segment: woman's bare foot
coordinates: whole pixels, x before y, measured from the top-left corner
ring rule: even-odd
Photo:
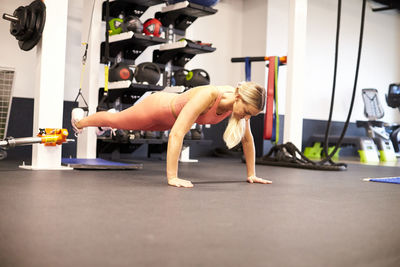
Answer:
[[[168,179],[168,184],[172,186],[178,187],[182,187],[189,188],[193,187],[193,184],[188,180],[186,180],[178,178],[170,178],[172,179]]]

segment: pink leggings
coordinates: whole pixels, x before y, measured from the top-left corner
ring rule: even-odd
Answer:
[[[171,102],[178,94],[162,92],[157,92],[147,97],[133,106],[129,108],[117,113],[103,112],[99,112],[86,118],[86,121],[82,123],[84,127],[88,126],[109,127],[120,129],[131,130],[162,131],[171,129],[176,120],[171,110]]]

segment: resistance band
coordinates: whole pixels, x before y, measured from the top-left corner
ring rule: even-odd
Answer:
[[[246,81],[251,81],[251,62],[249,57],[246,57],[245,60],[245,73]]]
[[[278,144],[279,140],[279,121],[278,102],[278,75],[280,63],[279,57],[275,57],[275,65],[274,76],[275,81],[274,83],[275,97],[274,101],[275,105],[274,119],[273,126],[275,130],[275,134],[273,134],[271,141],[273,141],[274,144]]]
[[[274,72],[275,68],[275,57],[269,57],[269,61],[268,82],[267,89],[266,106],[266,110],[264,120],[264,129],[263,136],[264,140],[268,140],[272,138],[273,122],[273,104],[274,100],[275,82],[275,76]]]

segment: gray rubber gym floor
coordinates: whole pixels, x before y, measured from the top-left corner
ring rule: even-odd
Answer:
[[[272,185],[249,184],[244,182],[245,166],[236,159],[201,158],[199,163],[181,164],[180,177],[191,179],[195,186],[192,190],[167,186],[164,176],[165,161],[145,161],[143,170],[129,171],[32,171],[17,169],[18,163],[5,161],[0,162],[0,266],[192,266],[400,266],[400,185],[368,182],[361,182],[362,177],[400,176],[400,168],[352,164],[346,172],[328,172],[265,166],[257,166],[259,176],[274,180]]]

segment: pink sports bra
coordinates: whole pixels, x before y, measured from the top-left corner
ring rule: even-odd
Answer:
[[[216,124],[220,122],[227,117],[233,112],[229,111],[222,114],[217,114],[217,109],[222,97],[224,93],[223,91],[220,91],[217,98],[212,106],[206,113],[201,115],[197,118],[196,123],[201,124]],[[188,95],[182,94],[177,97],[175,101],[175,112],[177,117],[185,105],[189,100],[187,96]]]

